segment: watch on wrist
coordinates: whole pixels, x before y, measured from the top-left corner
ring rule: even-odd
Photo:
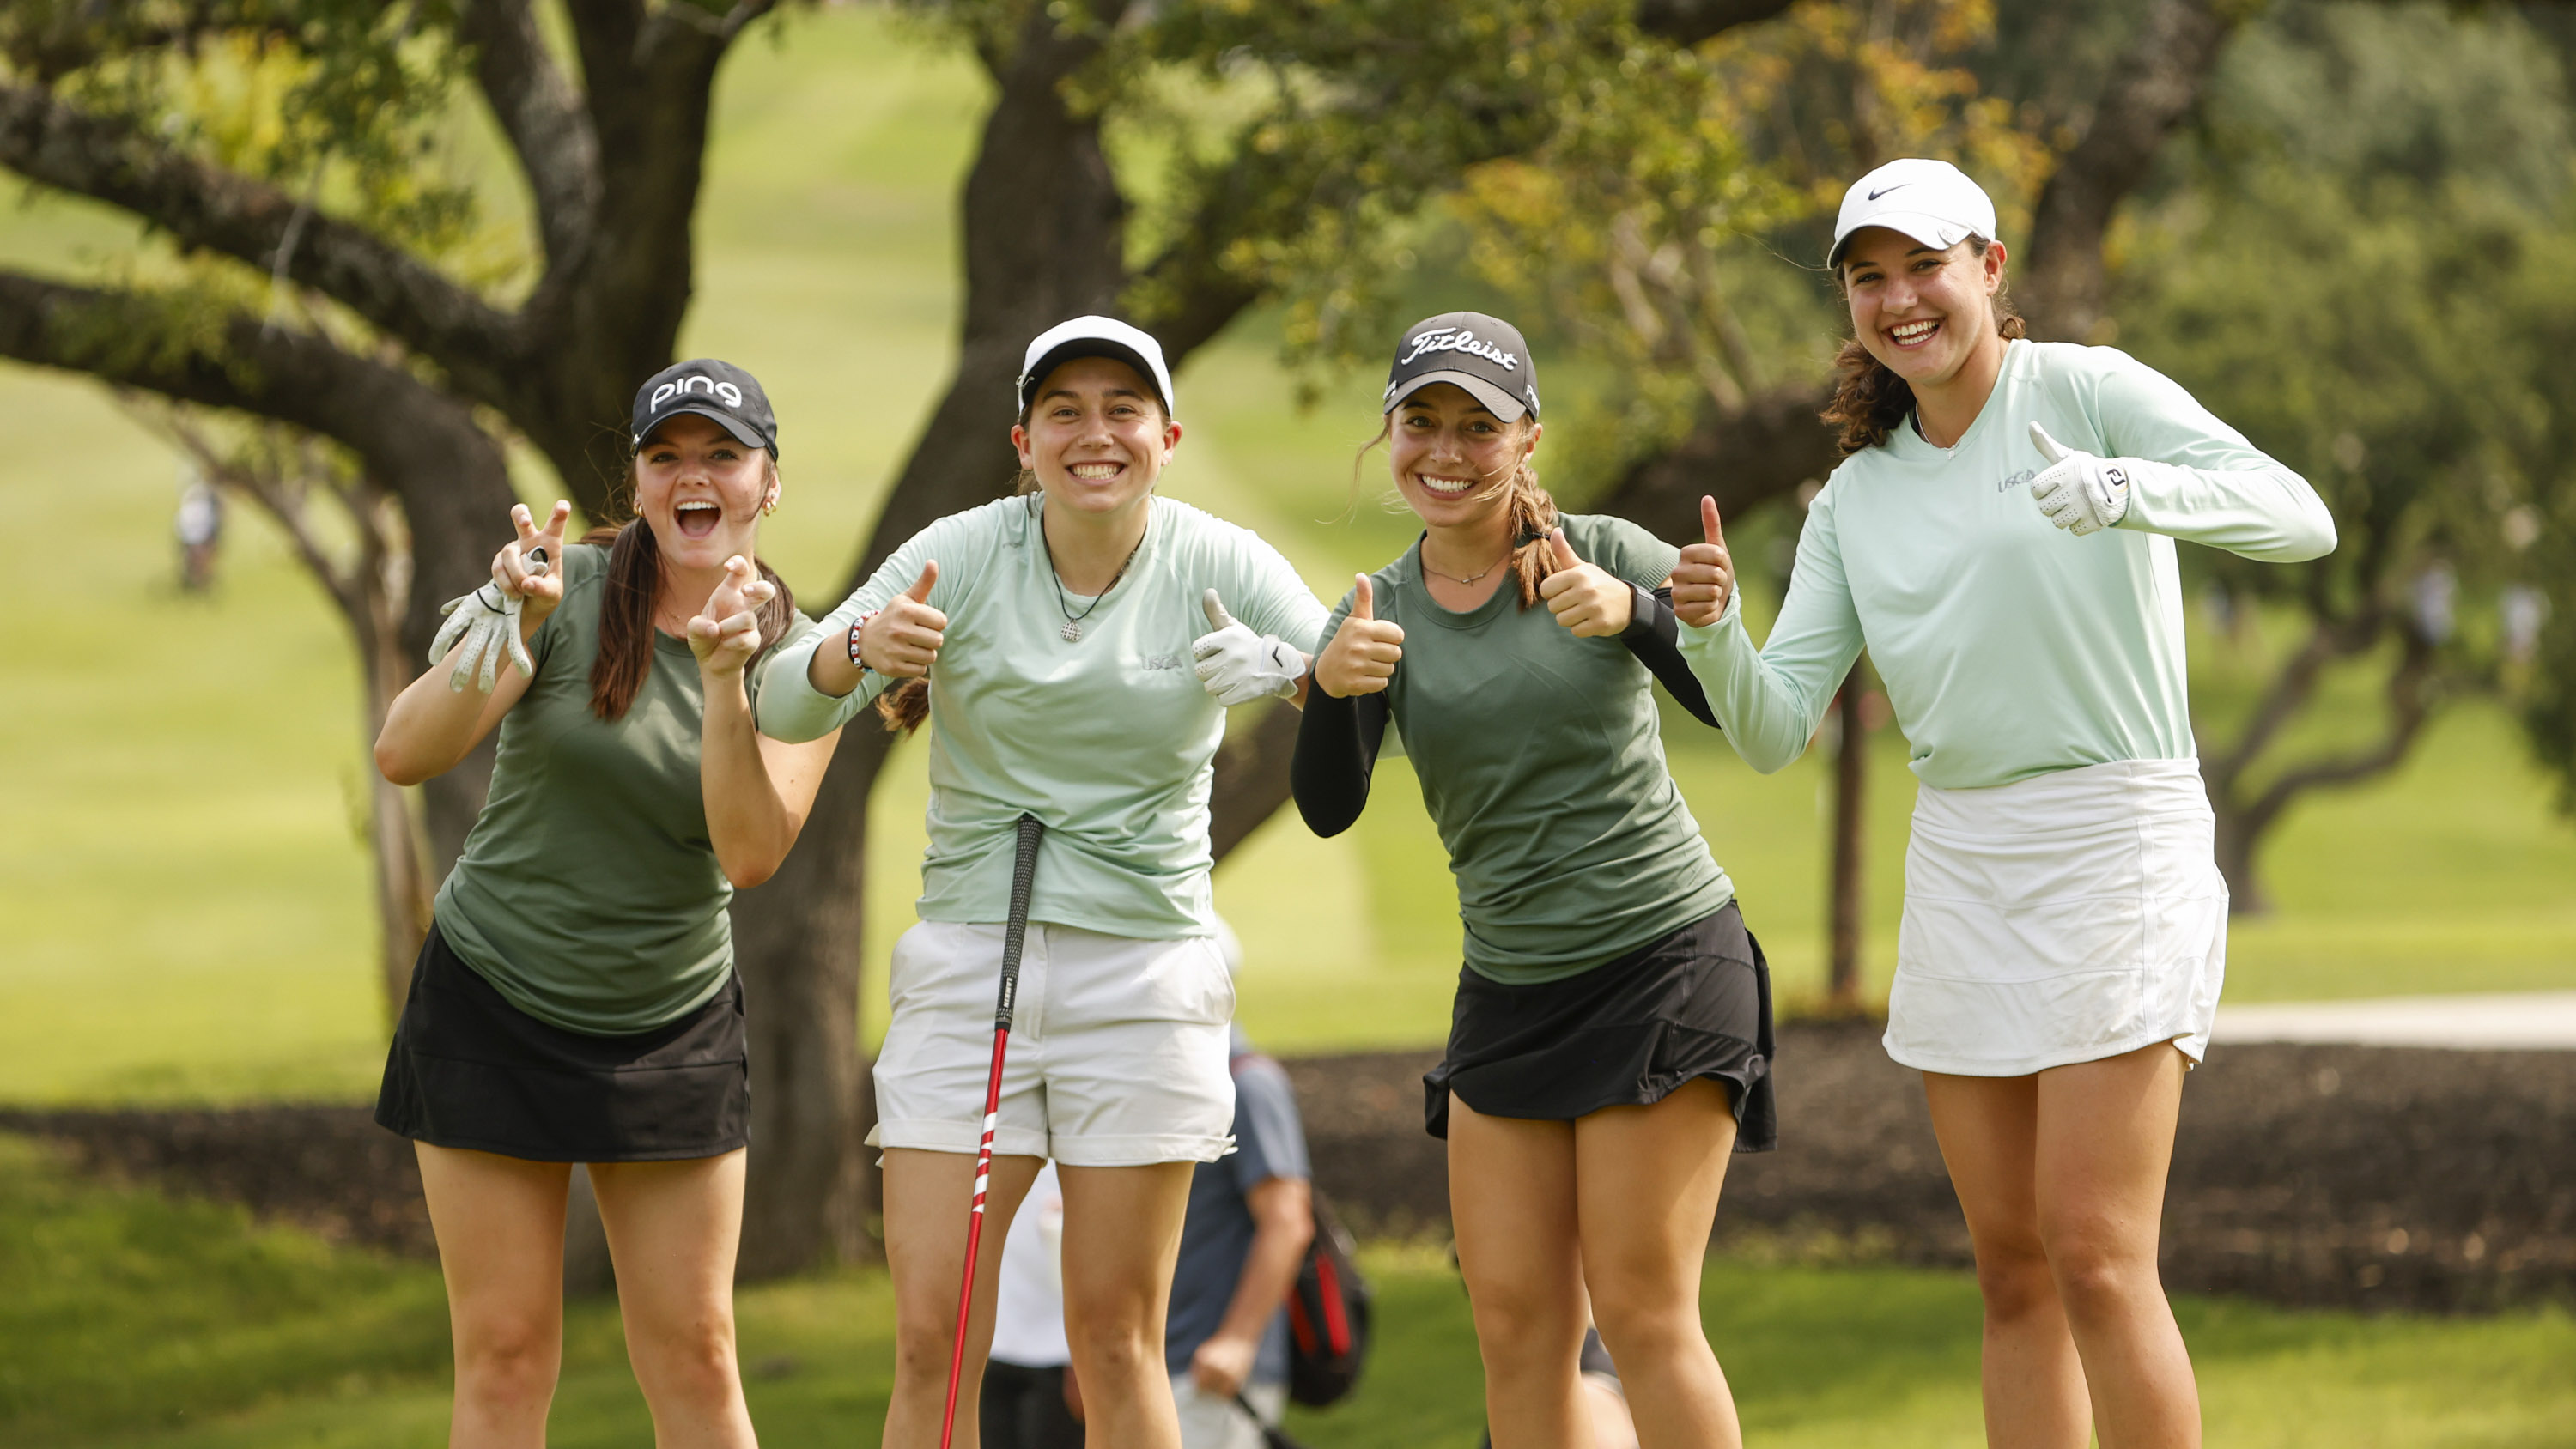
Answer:
[[[873,671],[863,658],[861,643],[862,630],[882,611],[869,611],[853,623],[848,633],[847,642],[849,659],[862,675]]]
[[[1650,631],[1654,628],[1657,611],[1657,601],[1654,593],[1631,581],[1626,581],[1631,594],[1632,613],[1630,620],[1619,636],[1623,638]]]

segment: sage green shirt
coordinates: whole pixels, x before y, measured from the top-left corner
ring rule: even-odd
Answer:
[[[704,1004],[725,984],[733,963],[728,905],[732,891],[715,858],[704,813],[700,766],[703,695],[699,668],[685,641],[656,632],[649,676],[621,720],[603,723],[591,710],[590,672],[597,655],[606,549],[576,543],[564,550],[565,597],[528,642],[535,676],[499,726],[496,763],[487,801],[435,902],[435,922],[453,950],[519,1010],[559,1028],[596,1035],[630,1035],[668,1023]],[[756,688],[757,661],[746,672],[746,688]],[[811,626],[800,614],[790,636]]]
[[[1650,673],[1616,637],[1577,638],[1541,602],[1524,609],[1508,578],[1478,609],[1457,614],[1434,602],[1423,586],[1419,544],[1373,576],[1374,615],[1404,628],[1403,654],[1387,689],[1389,708],[1456,876],[1467,966],[1509,985],[1556,980],[1598,966],[1725,907],[1734,897],[1666,767]],[[1630,522],[1606,516],[1564,515],[1562,525],[1576,555],[1648,590],[1665,583],[1678,552]],[[1328,639],[1351,607],[1346,595],[1324,631]]]
[[[1193,641],[1210,631],[1200,600],[1212,586],[1241,623],[1313,654],[1325,611],[1285,559],[1252,532],[1165,497],[1152,498],[1146,535],[1116,586],[1096,598],[1063,593],[1041,537],[1042,495],[1031,493],[946,516],[907,541],[811,636],[794,642],[769,663],[758,714],[762,730],[784,740],[812,739],[859,714],[889,682],[870,672],[847,698],[815,691],[806,670],[814,646],[845,650],[848,627],[910,586],[931,559],[940,566],[928,602],[949,621],[931,678],[928,835],[917,914],[924,920],[991,924],[1007,917],[1017,816],[1031,811],[1044,825],[1029,918],[1143,940],[1214,934],[1209,813],[1213,761],[1227,717],[1194,674]],[[1068,614],[1081,616],[1080,639],[1064,638]]]
[[[1759,771],[1776,771],[1801,755],[1859,650],[1869,648],[1922,782],[1941,788],[1987,788],[2069,768],[2121,761],[2193,759],[2176,539],[2214,545],[2257,560],[2300,561],[2332,551],[2335,524],[2311,487],[2154,370],[2113,348],[2012,341],[1988,403],[1953,448],[1935,448],[1909,424],[1840,464],[1809,508],[1785,602],[1764,646],[1753,646],[1735,601],[1711,628],[1682,628],[1682,649],[1732,744]],[[2081,538],[2052,526],[2026,488],[2043,464],[2028,434],[2035,420],[2068,449],[2179,465],[2136,473],[2122,523]]]

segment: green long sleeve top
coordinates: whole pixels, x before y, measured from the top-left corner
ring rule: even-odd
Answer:
[[[1753,645],[1735,599],[1712,627],[1684,628],[1682,646],[1732,744],[1757,770],[1776,771],[1800,756],[1859,651],[1869,648],[1922,782],[1944,788],[1990,787],[2092,763],[2196,757],[2187,706],[2182,600],[2174,540],[2189,539],[2264,561],[2293,562],[2325,555],[2335,546],[2334,522],[2310,485],[2216,418],[2174,382],[2116,349],[2014,340],[1988,403],[1953,448],[1934,448],[1910,423],[1840,465],[1809,508],[1786,601],[1765,645]],[[2120,526],[2079,538],[2054,527],[2036,508],[2025,485],[2043,465],[2028,435],[2034,420],[2070,449],[2179,465],[2139,472]]]

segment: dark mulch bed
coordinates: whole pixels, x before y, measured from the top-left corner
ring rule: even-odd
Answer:
[[[2163,1268],[2170,1286],[2298,1303],[2470,1311],[2538,1297],[2576,1297],[2576,1054],[2248,1044],[2222,1049],[2189,1080],[2166,1211]],[[1945,1176],[1916,1075],[1889,1062],[1868,1024],[1785,1026],[1777,1046],[1781,1151],[1735,1158],[1719,1214],[1720,1245],[1800,1256],[1892,1256],[1902,1261],[1962,1265],[1971,1261],[1965,1226]],[[1446,1215],[1442,1144],[1422,1134],[1420,1077],[1437,1053],[1406,1052],[1292,1062],[1321,1187],[1369,1230],[1437,1231]]]
[[[2300,1303],[2472,1311],[2540,1297],[2576,1298],[2576,1053],[2458,1051],[2286,1045],[2221,1048],[2189,1084],[2166,1214],[2164,1270],[2172,1286]],[[1968,1244],[1913,1074],[1888,1062],[1868,1025],[1795,1024],[1780,1031],[1778,1080],[1783,1150],[1735,1159],[1720,1212],[1720,1245],[1799,1257],[1880,1256],[1921,1263],[1967,1264]],[[0,1129],[54,1139],[90,1170],[213,1196],[339,1238],[421,1255],[434,1251],[409,1145],[374,1126],[365,1108],[260,1107],[224,1110],[0,1111]],[[1405,1051],[1289,1061],[1306,1117],[1319,1184],[1362,1231],[1417,1235],[1446,1229],[1443,1146],[1422,1133],[1420,1075],[1436,1054]]]

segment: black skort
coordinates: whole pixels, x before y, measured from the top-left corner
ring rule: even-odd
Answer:
[[[1655,1104],[1687,1081],[1707,1077],[1726,1084],[1738,1126],[1735,1151],[1767,1151],[1777,1146],[1776,1111],[1769,1071],[1774,1047],[1771,994],[1766,960],[1733,904],[1609,962],[1571,977],[1530,985],[1506,985],[1462,967],[1445,1059],[1425,1077],[1427,1131],[1445,1139],[1452,1091],[1482,1115],[1569,1122],[1606,1106]]]
[[[434,924],[423,946],[392,1043],[374,1117],[381,1126],[416,1141],[537,1161],[599,1163],[677,1160],[716,1156],[748,1145],[750,1099],[742,990],[736,975],[707,1003],[663,1027],[632,1035],[600,1036],[563,1030],[520,1011],[454,953]]]

